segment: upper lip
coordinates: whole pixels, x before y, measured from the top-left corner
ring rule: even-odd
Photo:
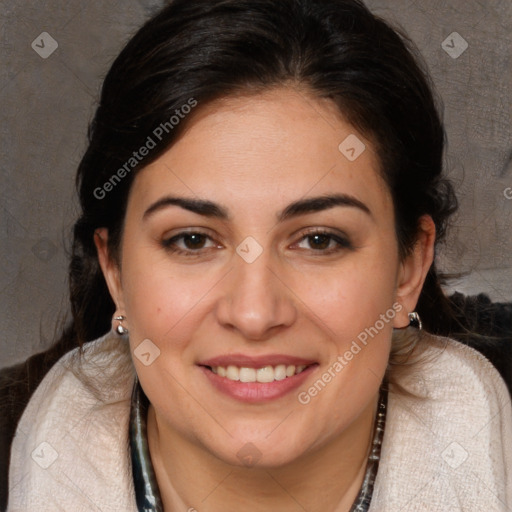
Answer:
[[[253,368],[257,369],[267,366],[276,366],[280,364],[291,365],[297,366],[302,365],[308,366],[316,363],[316,361],[284,354],[272,354],[256,356],[252,356],[241,354],[230,354],[228,355],[221,355],[200,362],[197,364],[201,366],[218,367],[226,367],[230,365],[240,367]]]

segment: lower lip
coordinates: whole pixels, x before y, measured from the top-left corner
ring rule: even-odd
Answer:
[[[200,368],[213,386],[218,390],[234,399],[245,402],[252,403],[259,403],[266,402],[280,398],[290,393],[301,386],[318,365],[314,364],[306,368],[300,373],[282,380],[268,383],[260,383],[256,382],[246,383],[238,381],[234,381],[214,373],[208,368],[201,366]]]

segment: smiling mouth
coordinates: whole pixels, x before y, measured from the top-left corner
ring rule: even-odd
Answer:
[[[208,370],[217,375],[232,381],[244,383],[270,383],[276,381],[283,381],[301,373],[308,368],[316,365],[316,363],[308,365],[293,365],[279,364],[274,366],[268,365],[260,368],[240,367],[234,365],[224,366],[203,366]]]

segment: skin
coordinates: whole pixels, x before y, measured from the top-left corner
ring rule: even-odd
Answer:
[[[231,97],[197,109],[178,141],[161,157],[138,174],[130,191],[119,262],[109,256],[106,229],[97,230],[96,241],[100,262],[118,313],[125,315],[132,351],[146,338],[160,349],[160,356],[148,367],[133,357],[139,380],[151,403],[148,415],[148,436],[151,455],[166,510],[221,511],[236,508],[250,511],[349,510],[363,480],[379,389],[389,357],[392,328],[408,326],[407,312],[413,311],[432,259],[435,229],[429,216],[421,218],[417,244],[405,261],[399,259],[391,196],[379,173],[379,164],[373,144],[344,120],[333,103],[284,87],[256,95]],[[198,361],[228,353],[261,354],[287,354],[317,361],[318,366],[299,390],[264,404],[243,403],[216,391],[197,365]],[[403,308],[308,405],[299,404],[297,393],[308,389],[350,346],[356,337],[396,303]],[[353,206],[337,206],[278,220],[279,214],[297,200],[346,193],[366,205],[370,213]],[[213,201],[228,213],[226,220],[202,215],[172,204],[144,214],[156,201],[168,196]],[[176,241],[185,254],[170,251],[162,243],[184,230],[205,232],[210,238],[199,238],[199,244],[190,246],[191,238]],[[352,133],[365,143],[367,149],[352,163],[337,148]],[[264,251],[253,263],[246,263],[235,250],[248,235],[254,238]],[[261,458],[248,469],[236,455],[248,442],[256,446]],[[341,246],[333,239],[306,238],[312,228],[348,238],[349,246]]]

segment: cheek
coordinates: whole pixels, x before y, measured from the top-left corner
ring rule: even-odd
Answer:
[[[391,330],[391,321],[388,329],[388,321],[393,319],[395,312],[393,306],[396,289],[396,269],[389,266],[385,267],[379,262],[356,260],[355,257],[353,263],[330,271],[315,274],[307,273],[294,280],[292,287],[300,301],[304,304],[304,312],[310,311],[311,315],[317,317],[335,339],[347,341],[356,337],[362,332],[378,323],[379,330],[383,330],[389,334]],[[381,324],[380,318],[387,313],[384,328]]]
[[[194,278],[173,270],[167,262],[142,260],[139,265],[136,257],[125,263],[124,272],[126,278],[123,282],[123,287],[126,309],[126,315],[129,320],[130,330],[130,339],[136,342],[146,338],[150,339],[162,348],[165,341],[172,338],[172,346],[165,349],[176,348],[186,343],[193,319],[201,311],[202,299],[214,285],[215,280],[201,273]]]
[[[401,307],[394,302],[396,283],[396,268],[391,265],[382,266],[382,258],[376,250],[372,257],[354,259],[345,265],[327,274],[321,273],[317,275],[305,274],[302,280],[297,280],[295,284],[297,293],[304,305],[302,311],[304,316],[309,316],[312,324],[323,331],[325,340],[329,342],[324,346],[326,358],[319,379],[331,382],[316,400],[317,407],[325,406],[327,410],[331,410],[344,417],[347,408],[356,411],[361,401],[370,400],[377,390],[388,364],[393,328],[393,319]],[[310,399],[317,392],[314,388],[310,396],[308,390],[304,390]],[[389,261],[393,261],[393,253],[389,252]],[[322,388],[322,382],[317,387]]]
[[[311,386],[301,390],[300,404],[313,404],[318,414],[323,414],[326,419],[323,429],[327,436],[343,427],[347,419],[359,414],[362,404],[368,403],[376,394],[388,364],[393,328],[393,318],[402,307],[394,302],[395,283],[392,269],[371,271],[372,266],[352,268],[334,273],[327,279],[315,279],[316,285],[306,285],[296,294],[301,296],[304,304],[303,315],[309,317],[316,332],[320,329],[324,335],[324,365]]]

